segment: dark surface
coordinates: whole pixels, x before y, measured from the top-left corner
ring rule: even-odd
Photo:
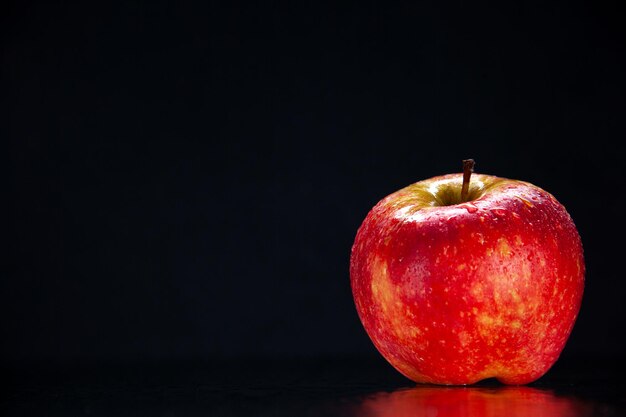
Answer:
[[[349,285],[348,258],[356,231],[369,209],[381,198],[414,181],[460,170],[461,159],[476,158],[476,172],[529,181],[551,192],[569,210],[581,234],[587,268],[586,289],[580,314],[563,357],[620,357],[626,350],[626,314],[624,269],[626,112],[625,16],[621,2],[570,1],[479,4],[475,2],[345,2],[327,7],[311,2],[122,1],[19,1],[0,1],[0,140],[7,144],[2,208],[7,210],[0,281],[0,367],[9,384],[1,402],[6,415],[316,415],[357,415],[424,402],[427,392],[388,394],[411,386],[381,360],[356,358],[378,356],[358,320]],[[613,363],[570,360],[534,387],[550,397],[574,399],[574,408],[600,415],[623,414],[623,385]],[[488,394],[515,404],[515,395],[490,386]],[[344,358],[272,361],[275,357]],[[467,391],[441,391],[452,400]],[[242,365],[238,358],[250,356],[260,358]]]
[[[150,364],[94,364],[68,367],[42,366],[5,370],[12,384],[1,403],[4,416],[57,415],[93,415],[216,416],[415,416],[487,416],[534,417],[623,416],[626,412],[626,385],[619,369],[625,362],[620,358],[590,358],[562,359],[541,379],[527,386],[510,388],[490,379],[469,387],[416,386],[399,374],[380,358],[351,358],[323,359],[254,359],[211,362],[181,362]]]

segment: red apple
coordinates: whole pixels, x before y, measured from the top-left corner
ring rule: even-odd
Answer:
[[[417,182],[384,198],[369,212],[358,231],[352,248],[350,270],[351,284],[357,311],[367,333],[380,353],[401,373],[416,382],[442,384],[470,384],[492,377],[506,384],[527,384],[541,377],[557,360],[573,328],[581,303],[584,286],[584,262],[581,241],[575,225],[566,210],[551,194],[527,182],[477,174],[471,176],[471,167],[467,166],[464,174],[450,174]]]

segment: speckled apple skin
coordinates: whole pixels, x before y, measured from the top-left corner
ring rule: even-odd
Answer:
[[[549,193],[529,183],[476,174],[472,176],[470,194],[474,201],[438,207],[442,193],[460,190],[463,175],[451,174],[415,183],[384,198],[369,213],[358,230],[352,250],[350,268],[351,285],[358,314],[367,333],[380,353],[400,372],[415,382],[442,384],[471,384],[492,376],[506,384],[527,384],[543,376],[559,357],[573,328],[582,301],[585,269],[581,241],[575,225],[564,207]]]

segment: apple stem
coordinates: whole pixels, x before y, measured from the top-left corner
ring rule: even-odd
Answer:
[[[472,159],[467,159],[462,161],[463,163],[463,181],[461,193],[461,202],[466,202],[468,196],[469,190],[469,186],[471,175],[474,170],[475,161]]]

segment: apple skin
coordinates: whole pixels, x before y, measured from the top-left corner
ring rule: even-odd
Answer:
[[[551,194],[529,183],[480,174],[472,174],[467,202],[461,202],[462,174],[450,174],[417,182],[382,199],[368,214],[357,232],[350,259],[350,276],[353,295],[359,317],[367,333],[383,357],[402,374],[418,383],[451,384],[471,384],[487,378],[496,378],[504,384],[518,385],[530,383],[545,374],[558,358],[573,328],[582,300],[585,270],[582,244],[575,225],[566,210]]]

